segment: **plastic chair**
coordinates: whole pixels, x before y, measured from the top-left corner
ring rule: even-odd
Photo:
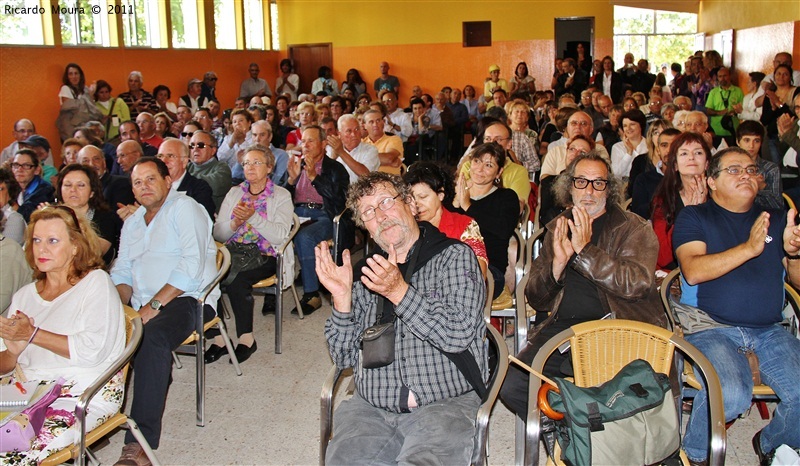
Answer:
[[[513,318],[515,322],[515,339],[514,346],[517,352],[522,350],[527,341],[527,333],[529,322],[535,316],[529,315],[524,293],[532,262],[539,255],[546,231],[542,228],[536,231],[524,242],[521,254],[515,267],[515,271],[517,279],[511,305],[503,306],[492,303],[491,317]],[[521,241],[521,231],[514,231],[518,241]]]
[[[717,466],[724,464],[726,445],[726,433],[722,393],[716,372],[708,359],[699,351],[676,333],[650,324],[627,320],[613,319],[585,322],[565,330],[548,340],[535,356],[531,367],[541,373],[547,358],[565,342],[570,342],[574,373],[574,382],[577,386],[586,387],[599,385],[609,380],[624,366],[635,359],[643,359],[649,362],[655,371],[669,374],[673,367],[673,357],[676,350],[695,363],[700,369],[708,387],[711,431],[711,445],[708,464]],[[529,385],[529,402],[527,427],[525,464],[538,464],[541,419],[537,399],[542,380],[531,375]]]
[[[293,220],[292,227],[286,240],[277,250],[276,261],[276,274],[260,281],[253,285],[253,293],[264,295],[264,299],[267,299],[266,294],[275,294],[276,303],[275,308],[275,353],[279,355],[282,351],[283,292],[286,287],[291,288],[300,319],[304,318],[300,304],[300,300],[293,281],[294,275],[294,269],[289,272],[291,277],[288,287],[284,281],[284,274],[288,271],[284,271],[286,265],[284,256],[286,252],[286,248],[290,245],[293,239],[300,227],[300,221],[297,215],[293,213]],[[221,301],[225,307],[224,300]]]
[[[490,378],[487,384],[488,393],[479,408],[476,417],[476,433],[475,431],[472,465],[482,465],[487,464],[488,448],[487,450],[489,417],[497,398],[508,369],[508,349],[504,339],[496,329],[490,325],[486,316],[486,337],[491,345],[495,348],[497,356],[497,363],[491,372]],[[349,374],[351,369],[340,369],[334,364],[325,380],[322,389],[320,404],[320,455],[319,464],[324,466],[327,448],[332,435],[334,393],[343,375]],[[484,310],[489,309],[489,303],[491,299],[491,280],[487,290],[487,303]]]
[[[79,442],[52,454],[40,464],[48,466],[61,464],[71,460],[75,460],[74,464],[85,465],[87,456],[93,464],[100,464],[97,459],[88,448],[120,426],[127,425],[153,465],[159,465],[158,459],[139,429],[135,421],[127,416],[122,412],[116,414],[88,433],[86,431],[85,418],[88,405],[94,396],[115,376],[122,370],[124,387],[126,382],[130,361],[142,340],[143,332],[143,325],[139,314],[126,304],[124,308],[126,323],[126,345],[122,353],[113,364],[90,385],[83,393],[79,399],[75,409],[75,425],[79,432],[80,438]]]
[[[209,295],[219,284],[230,268],[231,260],[230,253],[223,244],[217,242],[217,274],[214,278],[202,291],[197,301],[196,319],[197,327],[193,333],[186,338],[179,348],[173,352],[173,358],[179,370],[183,367],[175,353],[196,355],[196,424],[201,427],[205,425],[205,364],[204,360],[205,350],[205,332],[214,327],[219,330],[223,339],[237,375],[241,377],[242,373],[231,342],[221,318],[217,315],[208,322],[204,322],[204,306]]]

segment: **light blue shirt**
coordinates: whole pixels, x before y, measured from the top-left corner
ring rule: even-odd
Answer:
[[[282,187],[286,186],[287,179],[288,159],[289,161],[288,153],[284,150],[275,147],[274,145],[270,144],[270,149],[274,155],[275,159],[275,166],[272,174],[270,177],[275,184]]]
[[[212,223],[203,207],[182,192],[170,191],[163,205],[148,225],[144,221],[145,208],[140,208],[125,221],[121,235],[119,255],[115,262],[111,275],[114,285],[127,284],[133,288],[131,304],[135,310],[148,302],[167,283],[183,291],[182,297],[199,298],[203,288],[216,277],[216,246],[212,237]],[[220,293],[218,286],[209,296],[207,303],[216,309],[216,303]]]

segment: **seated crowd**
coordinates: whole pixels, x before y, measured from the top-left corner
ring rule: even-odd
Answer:
[[[13,127],[14,142],[0,154],[0,251],[3,268],[0,291],[0,355],[0,370],[10,380],[67,378],[70,389],[55,402],[69,411],[82,390],[119,355],[124,344],[123,302],[139,312],[145,325],[144,339],[136,354],[131,413],[151,447],[158,448],[174,350],[196,327],[195,302],[216,274],[216,242],[225,244],[236,260],[221,288],[230,298],[236,329],[235,357],[243,363],[258,349],[253,328],[253,284],[280,272],[293,276],[296,250],[303,290],[299,312],[308,315],[321,308],[323,294],[330,295],[331,315],[323,329],[335,364],[354,368],[356,394],[338,408],[328,462],[470,462],[474,418],[488,373],[483,314],[488,279],[494,283],[494,299],[515,287],[508,247],[516,228],[535,220],[546,230],[542,252],[533,262],[524,295],[538,314],[526,346],[517,357],[529,364],[546,340],[574,324],[611,317],[669,326],[656,290],[666,271],[681,267],[682,308],[705,323],[701,330],[684,329],[688,339],[710,359],[721,377],[726,421],[733,421],[749,407],[753,383],[746,353],[758,356],[760,375],[780,399],[772,421],[752,439],[760,462],[768,465],[778,445],[800,448],[800,391],[793,378],[800,370],[800,341],[781,328],[784,281],[800,286],[800,229],[784,198],[800,199],[798,176],[800,80],[789,53],[776,54],[773,73],[750,72],[746,90],[736,86],[717,52],[711,50],[670,66],[670,75],[651,73],[648,61],[628,54],[619,70],[609,56],[592,61],[582,54],[557,60],[548,90],[541,90],[522,61],[507,81],[492,64],[480,95],[473,86],[443,88],[432,96],[416,84],[402,107],[399,80],[384,61],[371,90],[355,68],[340,85],[323,66],[309,93],[302,93],[290,60],[282,60],[274,92],[252,62],[233,107],[223,111],[214,71],[188,81],[187,93],[173,103],[170,88],[160,85],[147,93],[140,71],[128,74],[128,90],[114,98],[106,80],[88,85],[80,65],[67,64],[60,93],[61,165],[56,169],[49,140],[37,134],[32,118],[20,118]],[[703,390],[694,399],[683,445],[692,463],[703,464],[709,452],[707,401]],[[502,402],[523,419],[527,416],[527,373],[512,366],[501,390]],[[75,440],[73,430],[54,436],[44,430],[28,452],[2,452],[0,458],[22,454],[33,463]],[[394,358],[376,360],[362,345],[362,335],[386,324],[393,329]],[[90,427],[120,406],[122,386],[110,384],[91,411]],[[128,433],[119,465],[150,464],[140,444]],[[378,253],[351,264],[358,229],[378,245]],[[570,375],[570,357],[567,351],[550,357],[543,373],[548,376]],[[303,222],[281,271],[275,258],[292,228],[294,214]],[[210,330],[206,364],[227,357],[220,331]],[[204,319],[214,317],[222,290],[217,287],[206,302]],[[470,374],[449,363],[456,353],[473,365]],[[328,250],[338,227],[338,250]]]

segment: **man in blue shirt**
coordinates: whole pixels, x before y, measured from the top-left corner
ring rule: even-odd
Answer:
[[[143,157],[134,164],[131,174],[134,195],[141,206],[124,223],[120,241],[120,251],[111,274],[122,301],[138,310],[145,325],[143,340],[135,356],[135,377],[131,410],[131,417],[138,422],[142,433],[153,449],[158,448],[161,431],[161,425],[172,366],[171,351],[177,348],[196,328],[196,303],[204,287],[212,281],[216,274],[216,247],[211,234],[213,224],[202,206],[181,192],[169,190],[172,182],[166,163],[151,157]],[[129,431],[126,436],[122,454],[117,464],[139,466],[149,463],[140,446]],[[221,293],[217,287],[209,296],[205,311],[205,321],[213,317],[215,304]]]
[[[714,365],[722,386],[726,421],[734,420],[751,405],[753,383],[747,352],[757,355],[761,379],[772,388],[780,399],[771,422],[752,439],[761,464],[770,464],[775,449],[782,444],[800,448],[800,385],[795,381],[800,370],[800,341],[782,328],[783,278],[787,274],[791,285],[800,286],[800,230],[795,223],[796,212],[792,209],[785,218],[782,211],[767,211],[755,205],[759,176],[758,167],[743,148],[731,148],[719,152],[711,161],[707,173],[711,197],[708,203],[686,207],[679,215],[674,225],[673,244],[685,280],[682,301],[697,308],[691,318],[706,321],[706,329],[687,334],[686,339],[700,350]],[[706,392],[702,389],[695,398],[683,445],[691,462],[700,463],[708,457],[709,435]]]

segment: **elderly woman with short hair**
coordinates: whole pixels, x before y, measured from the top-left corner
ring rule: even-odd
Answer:
[[[269,176],[274,169],[275,159],[270,149],[261,145],[253,145],[245,148],[241,164],[244,170],[245,180],[239,185],[232,188],[225,197],[214,225],[213,232],[215,240],[225,243],[234,255],[256,260],[239,270],[232,269],[225,281],[235,320],[238,342],[235,352],[238,362],[245,362],[258,348],[253,335],[253,308],[252,285],[281,271],[276,270],[277,263],[276,258],[277,251],[286,241],[292,226],[294,208],[290,193],[285,189],[274,184]],[[205,363],[211,363],[226,355],[226,349],[218,331],[212,330],[208,334],[216,339],[206,352]],[[288,251],[287,258],[293,257],[293,253]],[[293,264],[286,265],[293,270]]]

